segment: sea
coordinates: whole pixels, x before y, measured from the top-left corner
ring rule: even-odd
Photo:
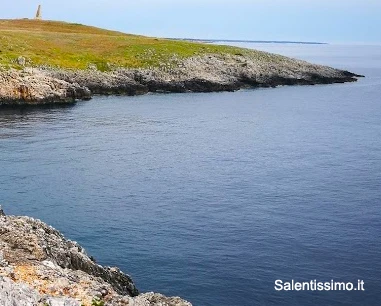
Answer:
[[[7,214],[26,215],[40,219],[60,230],[66,237],[78,242],[102,265],[117,266],[132,276],[140,292],[155,291],[171,296],[180,296],[197,306],[316,305],[381,305],[381,45],[326,45],[235,43],[243,47],[263,50],[347,70],[366,76],[354,83],[241,90],[236,92],[171,94],[153,94],[131,97],[120,96],[100,97],[68,107],[0,109],[0,203]],[[334,282],[353,283],[357,291],[279,290],[281,285],[290,282]],[[364,281],[363,291],[357,284]]]

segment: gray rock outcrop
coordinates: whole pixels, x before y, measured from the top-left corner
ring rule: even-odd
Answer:
[[[90,99],[92,94],[98,94],[107,95],[112,94],[135,95],[151,92],[197,92],[230,91],[251,87],[273,87],[281,85],[307,85],[351,82],[356,81],[359,76],[350,72],[313,64],[298,60],[263,52],[257,52],[252,55],[240,55],[216,54],[197,56],[181,60],[177,59],[167,65],[148,69],[127,69],[114,67],[112,71],[102,72],[90,65],[88,70],[78,70],[43,68],[26,68],[21,71],[16,70],[0,71],[0,105],[40,104],[61,103],[72,103],[78,100]]]
[[[39,220],[27,217],[5,216],[0,206],[0,300],[2,306],[40,306],[44,305],[59,306],[91,306],[95,300],[110,306],[132,305],[137,306],[155,305],[178,306],[191,306],[191,304],[177,297],[168,297],[155,293],[140,294],[131,278],[117,268],[103,267],[95,263],[78,243],[65,239],[63,235],[55,229]]]
[[[151,92],[197,92],[230,91],[251,87],[273,87],[281,85],[305,85],[339,83],[356,81],[358,76],[352,73],[324,66],[311,64],[306,62],[275,55],[271,55],[266,59],[266,53],[261,57],[257,58],[235,55],[214,55],[193,57],[180,61],[173,67],[145,69],[119,69],[109,72],[105,72],[84,70],[80,71],[54,70],[46,71],[49,76],[68,82],[74,82],[89,89],[93,94],[126,94],[133,95]]]

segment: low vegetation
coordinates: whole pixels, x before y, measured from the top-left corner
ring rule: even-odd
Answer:
[[[31,66],[41,66],[45,65],[54,67],[80,69],[95,68],[102,71],[107,71],[114,67],[137,68],[147,68],[175,64],[182,59],[198,55],[209,54],[234,54],[261,57],[269,56],[262,52],[226,46],[221,46],[183,41],[168,40],[121,33],[78,24],[53,21],[44,21],[23,19],[21,20],[0,20],[0,65],[6,68],[20,68],[24,65]],[[19,57],[23,57],[23,62],[17,61]]]

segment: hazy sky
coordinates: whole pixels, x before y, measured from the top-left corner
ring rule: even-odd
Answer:
[[[229,0],[140,0],[136,1],[120,0],[35,0],[1,0],[0,18],[13,18],[32,17],[38,4],[42,4],[43,19],[61,20],[86,24],[133,33],[164,37],[215,38],[263,40],[284,40],[338,42],[352,42],[381,43],[381,0]]]

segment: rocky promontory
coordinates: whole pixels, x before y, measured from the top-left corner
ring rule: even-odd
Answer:
[[[191,57],[186,59],[172,61],[170,66],[133,69],[119,68],[115,67],[110,71],[101,71],[92,66],[88,69],[81,70],[46,67],[27,67],[21,70],[12,69],[0,71],[0,105],[27,105],[61,103],[73,103],[78,100],[89,100],[94,94],[109,95],[115,94],[128,95],[137,95],[152,92],[204,92],[233,91],[243,88],[272,87],[283,85],[306,85],[340,83],[356,81],[359,76],[350,72],[319,65],[312,64],[302,61],[281,56],[269,54],[263,52],[260,57],[253,57],[249,55],[213,54]]]
[[[204,92],[233,91],[243,88],[272,87],[284,85],[306,85],[340,83],[356,81],[359,76],[353,73],[261,51],[230,46],[174,40],[130,34],[83,25],[59,21],[19,19],[7,20],[0,20],[0,106],[35,105],[58,103],[73,103],[79,100],[88,100],[94,95],[137,95],[152,92]]]
[[[28,217],[6,216],[0,208],[0,296],[1,306],[92,306],[96,305],[115,306],[129,305],[134,306],[192,306],[190,303],[178,297],[169,297],[156,293],[144,293],[140,294],[131,277],[116,268],[104,267],[96,263],[93,258],[88,256],[83,248],[77,243],[67,239],[59,232],[41,221]]]

